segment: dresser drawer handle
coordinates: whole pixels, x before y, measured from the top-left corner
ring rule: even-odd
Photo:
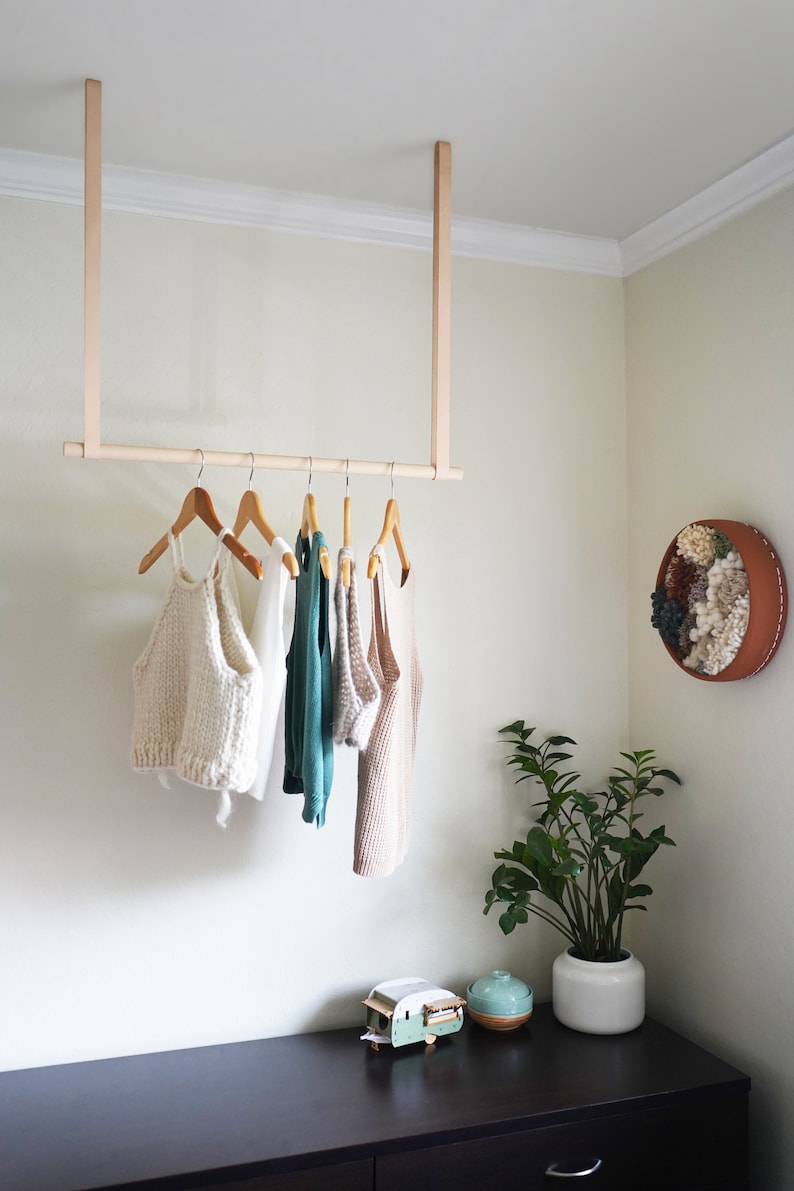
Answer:
[[[545,1173],[547,1177],[566,1178],[577,1178],[586,1177],[596,1172],[602,1165],[602,1159],[597,1159],[593,1165],[588,1168],[570,1172],[562,1171],[557,1169],[558,1163],[554,1163],[550,1164]]]

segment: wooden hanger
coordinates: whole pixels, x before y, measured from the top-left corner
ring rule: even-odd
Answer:
[[[198,478],[197,485],[188,492],[178,516],[171,528],[172,536],[178,536],[198,516],[211,530],[217,536],[224,527],[217,516],[210,495],[200,484],[201,473],[203,469],[203,452],[202,463]],[[233,534],[227,532],[222,539],[223,543],[258,580],[262,578],[261,566],[255,556],[249,553]],[[142,559],[137,570],[139,574],[145,573],[168,548],[168,535],[166,532]]]
[[[252,452],[252,465],[248,488],[242,495],[233,529],[236,538],[240,537],[245,527],[250,523],[258,530],[269,546],[272,546],[276,534],[266,519],[260,498],[256,492],[252,490],[251,485],[254,469]],[[298,576],[300,568],[296,557],[292,550],[284,551],[282,558],[283,564],[293,578]]]
[[[349,491],[349,473],[346,469],[346,491],[344,500],[343,523],[343,547],[351,547],[351,509]],[[343,586],[346,588],[350,588],[351,565],[351,561],[349,557],[343,557],[341,565],[341,570]]]
[[[316,502],[311,490],[312,467],[310,459],[309,486],[304,499],[300,532],[300,537],[304,540],[308,538],[310,533],[314,534],[320,531],[316,508]],[[327,549],[324,545],[319,552],[320,567],[325,578],[331,580],[331,564]]]
[[[399,508],[396,500],[393,496],[387,502],[383,526],[381,534],[376,545],[384,547],[389,537],[393,535],[402,567],[402,581],[404,583],[410,569],[410,564],[401,531]],[[373,579],[377,572],[380,561],[378,554],[371,554],[369,559],[367,573],[368,578]]]

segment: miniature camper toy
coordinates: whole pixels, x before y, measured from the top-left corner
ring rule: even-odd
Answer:
[[[386,981],[376,986],[365,1000],[367,1031],[360,1036],[376,1050],[382,1045],[401,1046],[422,1041],[431,1046],[439,1037],[460,1031],[463,1021],[464,999],[419,977],[407,977]]]

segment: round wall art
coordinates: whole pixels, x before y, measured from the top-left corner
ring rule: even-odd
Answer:
[[[686,672],[703,681],[729,681],[749,677],[762,669],[771,659],[780,644],[786,620],[787,594],[785,578],[779,557],[770,542],[755,528],[743,522],[724,520],[702,520],[687,524],[670,544],[659,567],[656,589],[652,596],[652,625],[657,629],[671,658]]]

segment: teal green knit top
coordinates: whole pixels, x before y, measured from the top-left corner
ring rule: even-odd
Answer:
[[[304,795],[303,820],[323,826],[333,778],[332,693],[331,649],[329,634],[329,582],[322,573],[318,554],[325,545],[324,535],[318,531],[308,540],[298,536],[295,552],[301,564],[296,582],[294,631],[288,655],[285,703],[285,770],[283,788],[286,793]]]

